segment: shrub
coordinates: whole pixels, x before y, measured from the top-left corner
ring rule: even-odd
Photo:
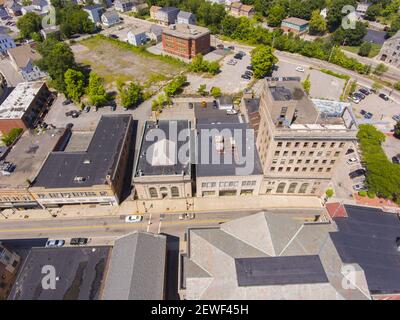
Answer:
[[[367,192],[364,190],[362,190],[358,192],[358,195],[362,197],[366,197],[367,196]]]
[[[331,189],[327,189],[326,191],[326,195],[329,199],[330,198],[334,195],[334,190],[330,188]]]

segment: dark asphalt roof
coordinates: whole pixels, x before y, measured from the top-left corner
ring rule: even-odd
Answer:
[[[208,102],[206,108],[202,108],[201,103],[194,103],[195,117],[198,124],[203,124],[234,123],[239,123],[238,115],[227,115],[226,110],[214,109],[212,102]]]
[[[139,157],[137,166],[135,176],[174,175],[183,173],[186,175],[190,175],[190,163],[183,163],[179,158],[178,153],[186,144],[190,143],[190,122],[186,120],[162,120],[157,122],[151,121],[146,121],[144,132],[142,138]],[[157,152],[155,147],[157,143],[165,139],[166,140],[167,150],[164,155],[173,161],[174,165],[152,165],[151,160]],[[158,135],[162,133],[162,137]]]
[[[259,111],[260,99],[258,98],[255,98],[251,99],[244,99],[244,103],[248,114],[251,114]]]
[[[278,285],[299,284],[322,283],[327,283],[329,282],[320,259],[318,255],[311,255],[307,256],[295,256],[273,257],[247,258],[243,258],[235,259],[236,273],[239,286],[255,286]]]
[[[86,152],[51,152],[48,157],[35,180],[33,186],[51,188],[82,187],[105,184],[107,175],[112,176],[116,168],[119,157],[127,131],[132,121],[131,115],[108,115],[101,118]],[[83,177],[84,181],[76,181],[75,177]]]
[[[221,123],[219,124],[198,124],[197,129],[197,159],[196,172],[197,176],[226,176],[241,175],[238,170],[246,168],[253,167],[250,173],[243,174],[245,175],[257,175],[262,174],[262,169],[257,150],[255,146],[255,138],[253,133],[253,141],[251,142],[250,130],[254,133],[247,123]],[[224,137],[224,152],[218,153],[215,139],[216,135],[220,135]],[[230,136],[234,139],[235,146],[233,153],[231,147]]]
[[[65,300],[69,299],[76,300],[93,300],[99,298],[101,282],[103,280],[105,265],[106,267],[110,247],[103,246],[101,247],[76,247],[54,248],[33,248],[29,253],[22,266],[15,283],[8,298],[10,300]],[[42,280],[44,276],[41,269],[45,265],[50,265],[54,267],[58,278],[55,289],[44,290],[42,286]]]
[[[371,29],[367,29],[367,33],[362,40],[374,43],[382,46],[386,39],[386,34],[388,34],[384,31],[379,31]]]
[[[394,214],[385,213],[378,209],[365,207],[345,205],[345,207],[348,217],[334,218],[339,231],[329,234],[339,254],[344,263],[355,263],[359,264],[365,273],[369,289],[372,294],[385,294],[400,293],[400,252],[397,251],[396,240],[400,235],[400,225],[399,218]]]

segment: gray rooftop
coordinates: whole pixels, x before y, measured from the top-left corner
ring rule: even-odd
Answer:
[[[13,300],[94,300],[99,298],[99,295],[105,267],[107,263],[110,247],[103,246],[101,247],[75,247],[53,248],[35,248],[31,249],[22,266],[8,299]],[[56,283],[56,289],[50,290],[42,290],[42,281],[43,277],[42,270],[43,265],[51,265],[55,267],[56,275],[60,278]]]
[[[193,14],[194,13],[183,11],[181,10],[178,14],[178,18],[187,19],[189,19]]]
[[[251,170],[242,175],[257,175],[262,174],[262,169],[255,143],[254,130],[250,128],[247,123],[219,123],[214,124],[198,124],[197,129],[197,159],[196,172],[197,176],[226,176],[241,175],[239,172],[245,168],[250,168]],[[222,145],[216,141],[217,136],[223,137]],[[221,145],[223,150],[218,149]]]
[[[240,258],[235,260],[238,283],[239,286],[254,286],[275,285],[298,284],[321,283],[329,282],[320,259],[318,255],[313,255],[309,256],[296,256],[274,257]]]
[[[181,149],[191,141],[190,136],[190,122],[186,120],[162,120],[157,122],[147,121],[145,125],[141,143],[140,151],[135,176],[179,175],[190,175],[191,169],[190,163],[184,163],[184,159],[180,159],[178,153]]]
[[[57,188],[66,188],[83,187],[106,184],[107,182],[106,177],[114,175],[122,147],[126,137],[127,131],[132,122],[131,115],[108,115],[101,118],[92,139],[86,151],[70,152],[54,152],[50,153],[38,175],[33,185],[34,187]],[[78,181],[76,177],[84,178]]]
[[[115,243],[112,251],[111,260],[108,273],[106,279],[103,295],[103,299],[108,300],[159,300],[164,298],[164,291],[166,260],[166,237],[163,235],[156,235],[144,232],[136,232],[118,239]]]

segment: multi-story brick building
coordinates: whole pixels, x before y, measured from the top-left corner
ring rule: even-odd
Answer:
[[[395,67],[400,68],[400,31],[398,31],[395,35],[390,38],[386,40],[381,49],[379,56],[379,60],[394,66]]]
[[[211,32],[206,28],[193,25],[185,24],[179,24],[175,25],[171,25],[170,28],[163,31],[162,37],[163,51],[188,59],[194,58],[197,54],[207,54],[210,50],[210,36]]]
[[[264,181],[260,193],[275,194],[296,194],[321,195],[325,190],[331,179],[333,172],[350,145],[356,141],[357,128],[352,113],[346,108],[334,116],[325,110],[319,110],[307,96],[302,89],[299,81],[275,81],[275,79],[270,79],[265,82],[260,102],[260,122],[256,141],[264,173]]]

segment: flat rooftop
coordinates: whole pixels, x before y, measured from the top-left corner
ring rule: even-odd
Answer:
[[[186,39],[196,39],[211,33],[211,31],[207,28],[195,25],[183,24],[175,24],[168,27],[170,28],[164,28],[163,33],[176,37]]]
[[[74,247],[52,248],[32,248],[24,261],[15,283],[8,298],[10,300],[94,300],[99,299],[100,290],[104,275],[105,268],[108,262],[111,247],[104,246],[100,247]],[[45,264],[54,266],[58,278],[55,290],[44,290],[42,286],[42,278],[43,280],[42,268]]]
[[[197,177],[206,176],[225,176],[242,175],[239,172],[244,169],[247,173],[243,175],[257,175],[262,174],[262,169],[255,143],[254,130],[250,128],[247,123],[221,123],[217,124],[198,124],[197,129],[197,150],[196,173]],[[217,141],[217,136],[224,137],[221,142]],[[251,139],[250,132],[253,132],[253,139]],[[251,169],[248,173],[245,168]]]
[[[190,175],[191,171],[190,161],[185,163],[178,155],[179,150],[190,142],[190,122],[186,120],[161,120],[157,123],[152,121],[145,122],[144,132],[142,137],[140,151],[136,170],[135,177],[144,176],[171,175]]]
[[[0,175],[0,188],[25,188],[29,186],[28,180],[33,181],[37,175],[48,154],[54,150],[60,140],[64,135],[66,129],[51,129],[37,134],[32,131],[26,131],[15,145],[7,156],[5,161],[15,164],[15,170],[8,176]]]
[[[106,184],[107,182],[106,178],[108,175],[112,176],[115,171],[128,128],[132,121],[131,115],[108,115],[102,116],[90,142],[86,151],[67,152],[63,151],[50,153],[47,159],[34,182],[33,187],[56,188],[64,188],[85,187]]]
[[[21,119],[31,104],[37,94],[44,84],[44,82],[22,82],[24,83],[19,83],[0,106],[0,120],[5,119]]]

